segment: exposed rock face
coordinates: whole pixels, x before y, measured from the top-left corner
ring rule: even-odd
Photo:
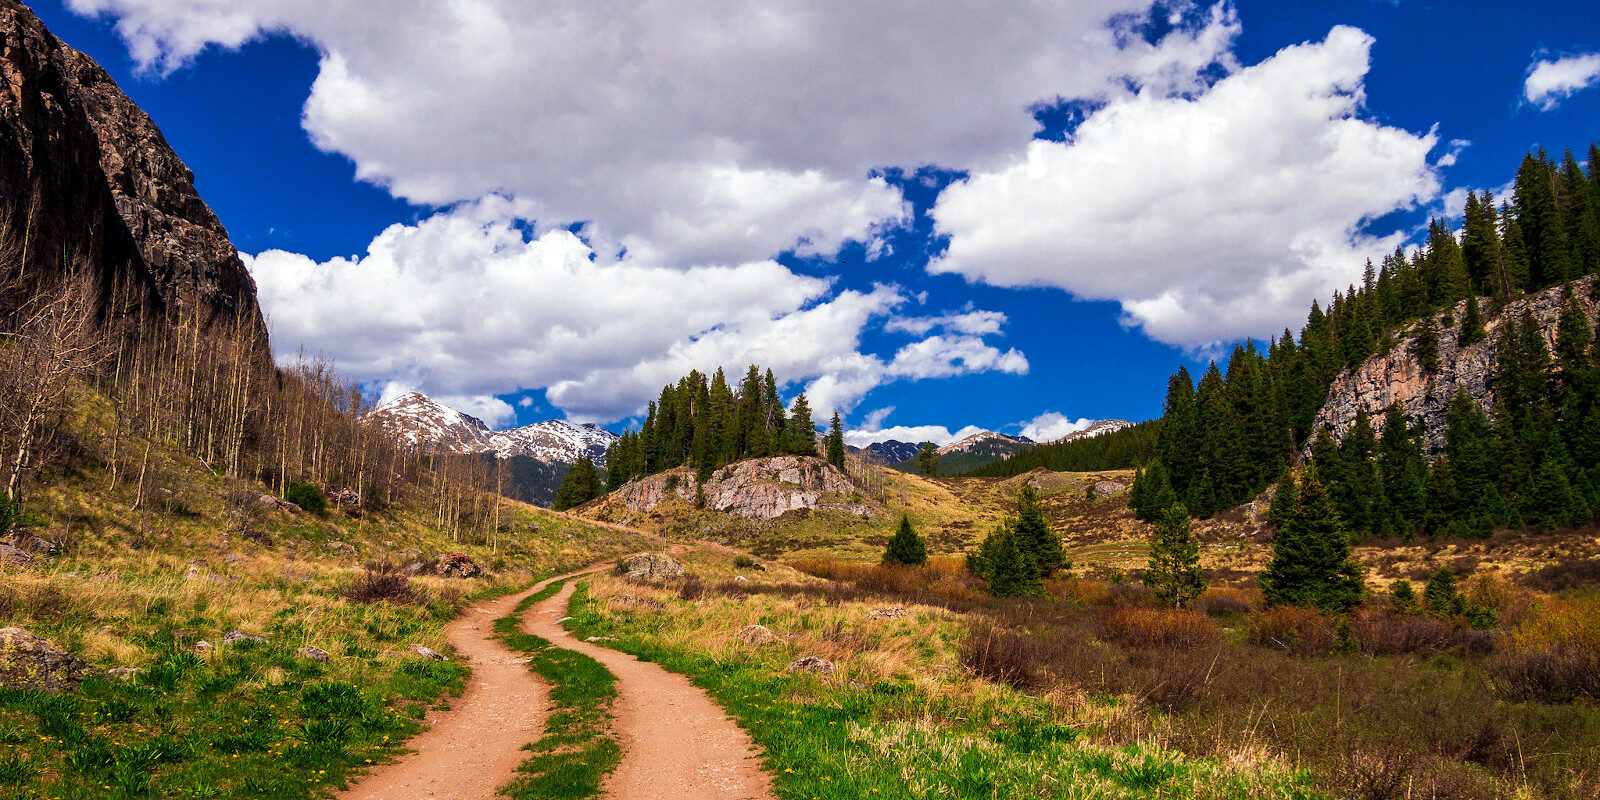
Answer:
[[[0,208],[10,212],[11,235],[29,231],[29,274],[45,276],[62,271],[62,251],[79,254],[95,267],[103,295],[119,283],[140,291],[142,302],[167,315],[191,308],[205,321],[236,318],[260,332],[265,331],[252,280],[218,219],[195,192],[193,177],[148,116],[120,91],[108,74],[92,59],[59,41],[30,10],[16,0],[0,0]]]
[[[751,520],[770,520],[799,509],[834,509],[862,516],[876,515],[879,511],[861,499],[859,487],[844,473],[820,458],[784,456],[744,461],[719,469],[703,486],[705,507]],[[695,476],[691,472],[678,471],[647,477],[618,489],[618,499],[631,511],[648,512],[672,498],[694,503],[697,495]]]
[[[1334,381],[1328,397],[1316,418],[1314,430],[1327,426],[1337,441],[1352,427],[1360,409],[1369,413],[1374,430],[1381,433],[1384,413],[1390,403],[1399,403],[1410,423],[1422,426],[1424,445],[1431,453],[1443,449],[1448,406],[1458,390],[1464,390],[1485,412],[1491,412],[1494,402],[1492,380],[1496,365],[1496,350],[1503,328],[1529,312],[1542,327],[1547,346],[1553,350],[1563,299],[1562,287],[1554,287],[1510,303],[1491,316],[1485,311],[1484,324],[1487,335],[1486,340],[1462,348],[1459,343],[1459,324],[1465,312],[1465,300],[1452,311],[1456,325],[1447,327],[1442,324],[1443,313],[1437,315],[1439,371],[1427,372],[1414,353],[1415,336],[1407,336],[1386,354],[1371,357],[1356,370],[1343,373]],[[1574,294],[1593,322],[1600,307],[1596,295],[1596,279],[1588,278],[1574,284]],[[1488,300],[1479,300],[1485,308]]]
[[[626,561],[627,577],[636,579],[653,580],[666,580],[682,576],[685,572],[684,564],[665,554],[642,554],[631,557]]]
[[[79,658],[47,641],[20,628],[9,627],[0,629],[0,687],[51,692],[73,689],[93,671]]]

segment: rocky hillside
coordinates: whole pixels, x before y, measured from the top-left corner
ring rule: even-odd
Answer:
[[[1314,431],[1327,426],[1338,440],[1351,428],[1360,409],[1367,410],[1375,429],[1381,431],[1384,411],[1390,403],[1399,403],[1412,424],[1421,424],[1426,447],[1432,452],[1443,448],[1447,407],[1458,390],[1464,390],[1488,413],[1495,403],[1491,386],[1501,329],[1527,312],[1541,325],[1547,345],[1553,349],[1558,319],[1563,303],[1563,288],[1553,287],[1512,302],[1483,318],[1487,336],[1483,341],[1464,347],[1460,345],[1459,324],[1465,312],[1465,302],[1432,318],[1438,332],[1438,371],[1427,370],[1416,352],[1416,324],[1389,352],[1369,358],[1358,368],[1340,375],[1333,383],[1326,401],[1316,416]],[[1595,277],[1574,283],[1575,297],[1594,322],[1600,307]],[[1452,316],[1457,325],[1444,325],[1446,315]],[[1486,309],[1489,300],[1481,300]]]
[[[93,60],[58,40],[28,8],[15,0],[0,0],[0,224],[4,238],[27,242],[27,274],[43,281],[61,273],[69,260],[84,260],[97,274],[103,296],[119,284],[137,291],[138,300],[157,313],[174,314],[191,307],[204,319],[238,319],[265,332],[253,284],[219,220],[195,192],[192,175],[148,116],[121,92],[109,75]]]
[[[697,484],[693,470],[684,469],[653,475],[627,484],[602,501],[598,509],[603,517],[625,520],[632,515],[644,515],[675,502],[720,512],[747,520],[772,520],[793,512],[807,510],[843,512],[854,516],[873,518],[884,515],[883,506],[867,498],[862,488],[846,474],[817,457],[782,456],[742,461],[719,469],[703,484]]]

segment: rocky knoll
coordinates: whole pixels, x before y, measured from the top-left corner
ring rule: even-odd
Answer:
[[[1433,318],[1438,332],[1438,371],[1427,371],[1415,353],[1415,325],[1410,334],[1385,354],[1372,357],[1355,370],[1345,372],[1334,381],[1328,397],[1315,419],[1315,431],[1327,426],[1338,440],[1351,428],[1360,409],[1365,409],[1371,416],[1374,429],[1381,432],[1384,412],[1390,403],[1399,403],[1411,424],[1422,426],[1425,446],[1432,452],[1443,448],[1447,409],[1457,390],[1465,390],[1487,413],[1494,404],[1492,379],[1496,366],[1496,348],[1506,324],[1528,313],[1541,325],[1547,346],[1553,349],[1563,298],[1562,287],[1554,287],[1509,303],[1495,314],[1485,314],[1484,325],[1487,335],[1483,341],[1463,347],[1459,342],[1459,324],[1466,310],[1464,301],[1451,311],[1455,325],[1444,326],[1444,312]],[[1593,321],[1600,306],[1595,278],[1590,278],[1574,283],[1575,296]],[[1488,299],[1479,299],[1487,309]]]
[[[0,236],[26,247],[27,275],[42,280],[61,273],[67,260],[85,261],[96,273],[103,298],[116,286],[130,287],[150,310],[170,315],[192,308],[202,320],[239,318],[247,325],[265,331],[252,282],[219,220],[195,192],[192,175],[148,116],[123,94],[108,74],[94,60],[59,41],[29,9],[16,0],[0,0],[0,225],[8,226]]]
[[[751,520],[770,520],[799,509],[833,509],[864,516],[880,513],[862,497],[861,489],[843,472],[819,458],[784,456],[744,461],[719,469],[701,486],[697,485],[693,471],[681,470],[651,476],[628,484],[617,491],[615,499],[631,511],[648,513],[664,502],[679,500],[690,503],[703,499],[705,507]]]

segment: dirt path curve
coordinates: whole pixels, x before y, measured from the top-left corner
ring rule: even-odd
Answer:
[[[524,630],[595,659],[617,676],[618,697],[613,708],[623,751],[622,762],[604,783],[603,795],[610,800],[772,800],[770,778],[760,769],[757,750],[746,732],[703,692],[683,676],[671,673],[653,663],[641,662],[629,655],[578,640],[556,622],[564,615],[575,584],[570,582],[560,593],[530,611],[524,621]]]
[[[498,789],[511,781],[517,767],[528,757],[522,746],[541,737],[548,708],[548,691],[543,682],[529,671],[525,658],[513,653],[493,638],[493,621],[510,613],[518,602],[557,578],[549,579],[523,592],[471,606],[445,628],[445,635],[472,668],[462,695],[451,700],[451,711],[429,713],[429,729],[406,743],[417,752],[403,756],[397,762],[378,767],[336,798],[343,800],[485,800],[496,797]]]

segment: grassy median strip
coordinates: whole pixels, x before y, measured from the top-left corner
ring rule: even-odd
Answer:
[[[584,655],[555,646],[546,639],[522,631],[521,616],[534,605],[555,596],[567,581],[554,581],[518,604],[512,613],[495,621],[495,635],[510,648],[529,657],[529,669],[543,678],[550,687],[551,711],[542,738],[526,747],[534,754],[519,768],[520,776],[503,792],[516,800],[576,799],[598,796],[602,779],[620,763],[621,748],[610,726],[610,707],[616,695],[615,676],[598,662]],[[577,592],[583,593],[584,585],[580,583]]]

